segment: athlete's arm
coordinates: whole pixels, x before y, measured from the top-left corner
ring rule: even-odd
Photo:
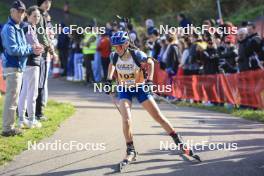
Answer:
[[[113,78],[113,77],[115,70],[115,66],[111,63],[110,62],[108,69],[108,74],[107,78],[108,80],[112,80]]]
[[[154,71],[154,62],[152,58],[148,58],[147,61],[147,62],[150,66],[149,76],[148,80],[149,80],[153,81]]]
[[[115,65],[113,63],[115,62],[113,61],[115,53],[113,51],[110,55],[109,60],[110,58],[110,63],[108,67],[108,71],[107,80],[112,80],[113,78],[113,77],[115,70]]]

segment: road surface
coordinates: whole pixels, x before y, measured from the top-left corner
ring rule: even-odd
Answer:
[[[196,142],[209,141],[205,144],[219,144],[223,143],[228,147],[233,149],[236,145],[238,150],[211,150],[207,147],[198,153],[204,161],[200,163],[190,160],[179,152],[174,150],[172,140],[168,137],[160,126],[136,103],[133,107],[133,129],[135,146],[140,155],[137,161],[128,167],[122,175],[142,175],[189,176],[193,175],[198,176],[246,176],[250,175],[259,176],[264,176],[264,124],[249,121],[225,114],[190,108],[178,107],[178,108],[164,103],[158,104],[167,118],[168,117],[177,131],[183,135],[185,140]],[[85,144],[89,148],[80,151],[76,147],[71,150],[50,150],[44,151],[39,148],[36,150],[28,150],[15,157],[15,160],[4,166],[0,167],[0,176],[17,175],[41,175],[50,176],[73,175],[95,176],[104,175],[121,175],[117,171],[117,164],[121,161],[124,156],[126,148],[122,133],[121,122],[120,115],[111,102],[111,99],[106,95],[98,93],[93,93],[92,89],[84,86],[80,84],[72,83],[56,79],[49,82],[50,99],[63,102],[71,102],[76,108],[76,113],[70,118],[61,124],[60,128],[56,131],[54,135],[41,141],[42,145],[56,143],[65,144],[74,143]],[[164,147],[165,144],[170,144],[170,150]]]

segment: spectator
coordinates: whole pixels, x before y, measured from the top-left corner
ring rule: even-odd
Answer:
[[[72,47],[74,55],[74,81],[82,81],[83,79],[83,67],[82,69],[83,61],[83,57],[82,50],[80,44],[81,46],[82,35],[75,33],[73,33],[73,42]]]
[[[104,81],[106,81],[108,72],[108,67],[110,62],[109,58],[111,51],[111,45],[109,37],[107,34],[102,34],[101,38],[98,45],[97,50],[99,51],[101,55],[101,59],[102,65],[104,76]]]
[[[48,53],[46,59],[46,73],[44,88],[43,98],[44,106],[46,106],[48,101],[48,77],[50,72],[51,64],[52,60],[56,59],[57,61],[58,57],[56,53],[53,53],[56,55],[50,55],[52,54]],[[53,26],[51,21],[51,17],[47,12],[45,15],[45,19],[47,22],[47,33],[49,38],[52,45],[55,46],[57,45],[57,41],[55,37],[55,31],[53,30]]]
[[[184,71],[186,66],[186,63],[190,55],[190,51],[191,43],[190,37],[186,36],[183,39],[182,54],[181,61],[179,65],[179,69],[177,75],[181,76],[184,75]]]
[[[256,31],[256,27],[254,23],[249,23],[247,27],[248,33],[247,42],[248,42],[247,46],[249,59],[250,68],[253,70],[260,69],[258,68],[264,69],[263,67],[264,55],[264,51],[262,50],[263,44],[262,40],[258,33]]]
[[[161,48],[159,36],[159,31],[155,28],[154,28],[151,33],[150,37],[150,41],[154,44],[152,50],[152,57],[157,60],[158,58],[159,53],[160,53]]]
[[[101,82],[102,80],[102,67],[101,56],[100,52],[96,50],[94,57],[93,66],[92,68],[93,70],[94,81],[97,83]],[[96,35],[96,48],[98,47],[101,37],[102,36]]]
[[[230,22],[225,22],[223,26],[225,31],[226,31],[227,34],[224,34],[223,37],[224,38],[228,37],[229,42],[231,42],[231,44],[235,45],[237,41],[236,40],[236,35],[232,34],[232,33],[236,32],[235,29],[236,29],[234,25]]]
[[[91,32],[87,33],[85,33],[84,38],[82,41],[81,45],[82,47],[82,51],[84,56],[84,60],[86,69],[86,82],[89,83],[93,83],[95,81],[94,79],[92,67],[92,62],[94,61],[94,57],[96,52],[96,35]]]
[[[57,48],[59,52],[59,57],[61,65],[61,69],[63,70],[62,72],[62,76],[66,76],[67,74],[67,64],[69,53],[70,38],[69,37],[67,33],[66,35],[66,31],[62,32],[62,33],[58,35],[58,39]],[[63,30],[64,30],[68,29],[64,26],[66,25],[62,23],[61,25],[62,25]]]
[[[190,27],[191,23],[186,17],[183,13],[181,13],[177,15],[177,19],[179,23],[179,26],[184,28],[188,27],[188,24]]]
[[[248,42],[247,41],[247,37],[248,33],[247,28],[240,28],[238,31],[237,38],[238,36],[238,63],[239,71],[241,72],[250,70],[249,62],[249,58],[247,54],[247,46]]]
[[[7,22],[3,28],[1,33],[2,41],[4,49],[4,73],[6,81],[7,86],[3,114],[3,130],[2,135],[7,137],[21,134],[21,130],[14,128],[16,115],[16,111],[18,102],[19,92],[21,88],[23,71],[24,71],[26,66],[27,56],[32,54],[39,55],[43,52],[43,48],[37,45],[32,46],[27,43],[24,32],[22,29],[21,23],[25,16],[25,12],[26,8],[23,2],[19,0],[14,1],[10,10],[10,16]]]
[[[197,44],[200,42],[202,42],[202,38],[199,34],[195,33],[191,36],[190,37],[191,43],[192,43],[189,50],[189,56],[187,60],[186,61],[184,71],[184,75],[198,75],[200,70],[200,64],[201,64],[197,58]],[[200,45],[202,46],[205,44]]]
[[[111,34],[112,36],[115,32],[119,31],[119,26],[117,22],[115,20],[114,23],[113,21],[111,25],[112,27],[112,34]]]
[[[107,22],[106,25],[106,32],[105,32],[110,38],[112,35],[112,27],[110,22]]]
[[[0,24],[0,67],[2,68],[3,67],[2,64],[3,64],[2,61],[3,57],[2,54],[4,51],[3,45],[2,44],[1,33],[3,26],[4,25]],[[0,93],[1,95],[1,90]],[[0,73],[1,74],[1,71]],[[2,77],[3,76],[1,76],[1,77]]]
[[[203,64],[203,69],[204,69],[203,73],[206,74],[215,74],[219,73],[218,67],[219,63],[219,58],[217,54],[217,47],[216,45],[211,38],[209,38],[207,44],[207,48],[204,53]]]
[[[35,118],[36,102],[36,101],[38,94],[38,85],[40,65],[41,55],[36,55],[32,54],[34,55],[29,55],[29,57],[27,61],[27,65],[24,73],[23,74],[23,78],[22,87],[19,98],[18,109],[19,120],[18,127],[21,128],[26,127],[31,128],[35,128],[35,127],[39,128],[42,126],[40,122]],[[40,11],[39,11],[37,6],[31,6],[27,11],[27,22],[28,22],[27,26],[23,28],[26,38],[27,42],[32,46],[36,45],[40,45],[37,37],[36,30],[36,24],[38,24],[40,19]],[[26,110],[29,118],[29,120],[25,118],[25,114]]]
[[[69,52],[68,50],[69,54],[69,55],[67,59],[67,78],[65,78],[69,81],[73,81],[74,77],[74,53],[75,55],[74,50],[75,45],[74,42],[73,35],[71,34],[69,34],[70,41]]]
[[[151,19],[147,19],[145,22],[147,33],[148,37],[149,36],[154,28],[154,21]]]
[[[54,46],[51,39],[48,31],[43,33],[38,33],[38,37],[39,41],[44,47],[44,51],[45,51],[42,55],[42,59],[40,62],[40,73],[39,84],[38,95],[36,103],[36,116],[37,120],[47,120],[47,117],[44,116],[44,110],[45,104],[47,100],[45,98],[45,91],[47,91],[48,63],[49,57],[51,57],[56,60],[57,56],[55,52]],[[37,24],[37,28],[48,29],[48,27],[47,16],[51,6],[51,0],[38,0],[37,3],[38,6],[40,11],[40,21],[38,25]]]
[[[167,69],[166,68],[166,64],[162,62],[162,60],[164,53],[165,52],[167,47],[166,38],[167,37],[163,36],[161,37],[160,38],[160,42],[161,48],[159,54],[157,58],[160,64],[160,68],[163,70]]]
[[[232,42],[233,40],[231,36],[229,35],[225,37],[224,42],[219,48],[218,46],[219,64],[219,70],[223,73],[235,73],[237,72],[236,63],[236,59],[238,55],[238,52],[235,46]]]
[[[139,42],[138,36],[136,31],[134,29],[133,25],[130,23],[128,23],[127,26],[128,31],[131,42],[135,45],[135,47],[139,48],[140,47]]]
[[[212,30],[214,30],[213,25],[211,20],[207,20],[203,21],[203,26],[207,33],[211,34],[215,31]],[[207,34],[206,34],[207,36],[209,35]]]
[[[0,58],[1,56],[1,55],[3,52],[4,51],[2,43],[1,34],[0,36]],[[3,26],[4,25],[0,24],[0,35],[3,27]]]
[[[196,49],[195,54],[193,58],[193,59],[197,65],[197,70],[198,68],[197,73],[200,74],[204,74],[205,69],[208,69],[203,66],[206,66],[204,61],[207,56],[208,58],[208,53],[206,51],[207,47],[207,43],[203,41],[200,41],[196,43]],[[207,70],[206,70],[207,72],[209,71]]]
[[[179,48],[176,42],[177,40],[177,39],[176,35],[172,34],[168,34],[166,35],[167,47],[165,53],[164,51],[163,60],[164,64],[165,62],[166,67],[166,71],[170,76],[174,76],[177,72],[180,61],[181,55]]]
[[[203,41],[208,42],[212,40],[212,35],[207,31],[206,30],[202,36]]]

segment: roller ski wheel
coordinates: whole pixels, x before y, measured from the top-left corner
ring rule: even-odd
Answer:
[[[138,153],[134,151],[132,151],[126,154],[128,155],[126,157],[123,161],[119,163],[119,172],[122,173],[128,165],[132,163],[137,160],[137,157]]]
[[[187,146],[187,144],[185,144],[181,136],[179,135],[177,135],[174,139],[176,145],[179,145],[182,152],[189,157],[190,157],[200,162],[202,162],[201,158],[196,154],[194,152],[192,148]]]
[[[190,157],[200,162],[202,162],[201,157],[200,159],[199,155],[195,154],[194,153],[192,149],[190,148],[186,149],[182,149],[182,152],[189,157]]]

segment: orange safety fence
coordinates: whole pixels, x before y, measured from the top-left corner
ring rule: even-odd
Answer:
[[[226,75],[222,74],[210,75],[179,76],[175,76],[170,79],[167,73],[159,68],[159,64],[156,64],[155,68],[154,83],[157,85],[171,84],[173,88],[171,92],[166,94],[177,98],[186,99],[192,99],[198,101],[208,101],[220,103],[229,103],[237,105],[245,105],[258,108],[264,108],[264,70],[249,71],[240,73]]]
[[[0,58],[0,93],[5,93],[6,89],[6,85],[4,80],[3,77],[3,72],[1,60]]]

